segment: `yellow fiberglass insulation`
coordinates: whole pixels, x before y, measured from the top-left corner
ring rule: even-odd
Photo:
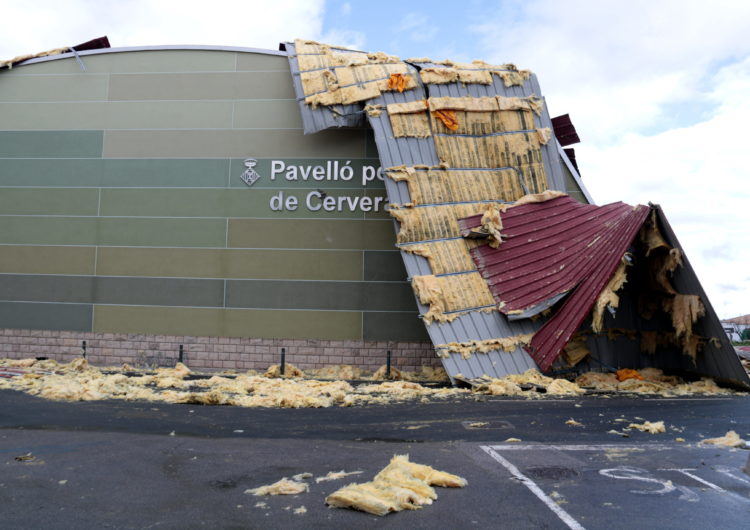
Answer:
[[[278,495],[295,495],[309,491],[309,486],[305,483],[284,478],[275,483],[246,490],[244,493],[257,496]]]
[[[616,293],[620,290],[627,281],[626,270],[630,264],[624,257],[617,269],[604,288],[599,295],[592,310],[592,321],[591,328],[596,333],[600,332],[603,327],[604,312],[607,307],[617,309],[619,305],[619,297]]]
[[[422,316],[427,322],[436,321],[445,322],[456,318],[460,312],[494,306],[494,299],[480,273],[473,272],[447,277],[437,277],[433,275],[415,276],[412,281],[413,288],[420,302],[429,306],[429,311]]]
[[[280,377],[292,378],[297,377],[304,377],[304,372],[290,363],[286,363],[285,366],[284,374],[281,373],[281,366],[277,364],[273,365],[269,367],[264,375],[271,378]]]
[[[355,387],[342,380],[331,381],[273,378],[247,374],[240,374],[233,378],[218,376],[183,381],[173,375],[186,369],[166,369],[154,374],[128,376],[122,373],[106,374],[81,359],[68,364],[59,364],[54,361],[35,361],[0,360],[0,368],[13,364],[24,366],[29,372],[20,376],[0,379],[0,388],[18,390],[47,399],[67,401],[89,401],[109,399],[249,407],[280,408],[314,408],[363,404],[380,404],[419,399],[444,399],[468,394],[467,390],[448,388],[429,388],[414,382],[399,381]],[[404,374],[403,377],[428,379],[447,375],[441,370],[424,370],[416,374]]]
[[[657,434],[666,432],[665,426],[663,421],[659,421],[653,422],[649,421],[645,421],[640,424],[634,423],[630,423],[627,428],[630,429],[636,429],[642,432],[647,432],[651,434]]]
[[[746,442],[741,438],[736,431],[730,429],[725,435],[721,437],[705,439],[700,442],[703,444],[716,445],[720,446],[736,448],[737,447],[744,447]]]
[[[728,389],[720,388],[711,378],[703,378],[698,381],[687,383],[677,376],[667,375],[660,369],[648,367],[637,371],[643,379],[627,379],[623,381],[618,381],[616,375],[612,373],[588,372],[577,377],[576,382],[579,386],[602,391],[654,394],[666,397],[701,394],[712,395],[733,393]]]
[[[432,503],[438,497],[432,486],[449,487],[463,487],[467,485],[467,481],[459,476],[436,470],[432,467],[410,462],[407,455],[396,455],[384,469],[377,474],[373,481],[359,484],[351,484],[340,489],[327,496],[325,501],[329,506],[337,508],[350,508],[381,516],[404,510],[415,510]]]
[[[451,343],[436,345],[436,350],[442,354],[458,353],[465,359],[470,358],[472,354],[501,350],[507,352],[512,352],[522,346],[529,344],[533,337],[533,333],[494,339],[477,340],[459,343]]]

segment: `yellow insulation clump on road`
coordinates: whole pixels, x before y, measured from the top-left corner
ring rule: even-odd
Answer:
[[[745,447],[745,441],[733,430],[729,430],[725,435],[721,437],[705,439],[701,441],[702,444],[706,444],[723,446],[728,447]]]
[[[275,483],[246,490],[244,493],[257,496],[294,495],[306,492],[309,490],[309,486],[305,483],[300,482],[283,478]]]
[[[651,421],[645,421],[641,424],[634,423],[630,423],[627,428],[630,429],[636,429],[642,432],[647,432],[653,434],[665,433],[666,431],[663,421],[649,422]]]
[[[708,395],[733,393],[730,389],[720,388],[711,378],[702,378],[701,380],[688,383],[684,382],[680,377],[665,375],[661,369],[653,368],[645,368],[640,370],[632,370],[642,378],[633,377],[619,381],[616,374],[610,373],[588,372],[577,377],[576,382],[579,386],[602,391],[617,392],[625,392],[655,394],[667,397],[685,395],[704,394]]]
[[[325,501],[329,506],[337,508],[350,508],[381,516],[404,510],[415,510],[430,504],[438,498],[433,486],[457,488],[467,486],[467,481],[461,477],[435,469],[429,466],[409,462],[408,455],[396,455],[384,469],[377,474],[373,481],[359,484],[351,484],[340,489],[329,495]]]

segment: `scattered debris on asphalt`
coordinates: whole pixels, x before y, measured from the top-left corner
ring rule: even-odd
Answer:
[[[415,510],[432,503],[438,497],[432,486],[457,488],[467,486],[467,481],[459,476],[437,470],[429,466],[409,462],[408,455],[396,455],[385,468],[376,475],[373,481],[359,484],[354,483],[340,489],[326,497],[325,501],[329,506],[337,508],[350,508],[381,516],[404,510]]]
[[[259,496],[291,495],[295,495],[309,491],[309,487],[306,483],[295,480],[290,480],[286,478],[282,478],[282,479],[272,484],[246,490],[244,493]]]
[[[531,399],[547,396],[575,396],[587,393],[637,393],[667,396],[728,394],[735,392],[720,387],[709,378],[688,383],[675,376],[665,375],[660,369],[650,368],[634,371],[641,379],[632,375],[620,381],[617,374],[589,372],[578,377],[575,382],[546,376],[534,369],[497,379],[485,377],[472,380],[473,389],[449,387],[434,380],[445,376],[444,370],[426,367],[416,373],[393,371],[389,381],[373,379],[375,375],[385,377],[384,366],[373,375],[353,366],[340,365],[304,372],[287,363],[282,377],[279,365],[272,365],[264,376],[252,371],[239,374],[196,374],[181,362],[173,368],[160,368],[154,371],[138,371],[129,366],[100,369],[92,366],[82,357],[65,364],[50,360],[20,359],[0,359],[0,370],[5,370],[6,376],[0,378],[0,387],[23,391],[46,399],[66,401],[87,401],[111,399],[192,404],[277,408],[313,408],[391,403],[409,401],[429,402],[471,395],[520,396]],[[349,381],[336,377],[340,375],[360,378]],[[325,377],[334,379],[317,379],[311,377]]]
[[[324,477],[318,477],[315,479],[316,483],[338,480],[345,477],[355,475],[362,474],[364,471],[358,471],[346,472],[343,470],[336,472],[332,471],[327,473]]]
[[[729,430],[724,436],[715,438],[705,439],[700,442],[703,444],[708,444],[721,446],[734,448],[741,447],[745,447],[746,443],[738,434],[735,430]]]
[[[630,423],[627,428],[630,429],[636,429],[642,432],[647,432],[651,434],[657,434],[666,432],[665,426],[663,421],[659,421],[653,422],[649,421],[645,421],[641,424],[635,423]]]
[[[583,424],[571,418],[565,422],[567,425],[579,427],[583,427]]]

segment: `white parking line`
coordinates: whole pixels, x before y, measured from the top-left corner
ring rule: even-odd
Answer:
[[[487,446],[480,446],[488,455],[499,463],[509,471],[512,475],[518,479],[533,493],[572,530],[585,530],[583,526],[579,523],[553,500],[541,490],[537,484],[520,472],[518,468],[496,452],[493,447]]]

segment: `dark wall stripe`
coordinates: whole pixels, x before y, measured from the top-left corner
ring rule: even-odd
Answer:
[[[27,301],[112,304],[221,307],[223,303],[223,280],[170,279],[152,278],[117,278],[82,276],[10,275],[0,275],[0,300],[13,301]]]
[[[102,156],[103,131],[0,131],[0,158],[83,158],[98,157]]]
[[[91,331],[92,313],[92,304],[64,304],[42,303],[8,302],[0,302],[0,328],[84,331]]]
[[[327,282],[323,281],[313,282],[254,280],[228,280],[227,285],[227,307],[299,309],[347,310],[398,311],[415,309],[416,305],[411,288],[408,283]]]
[[[366,251],[364,254],[364,272],[363,279],[366,281],[406,281],[407,275],[403,260],[399,252],[395,251]]]

